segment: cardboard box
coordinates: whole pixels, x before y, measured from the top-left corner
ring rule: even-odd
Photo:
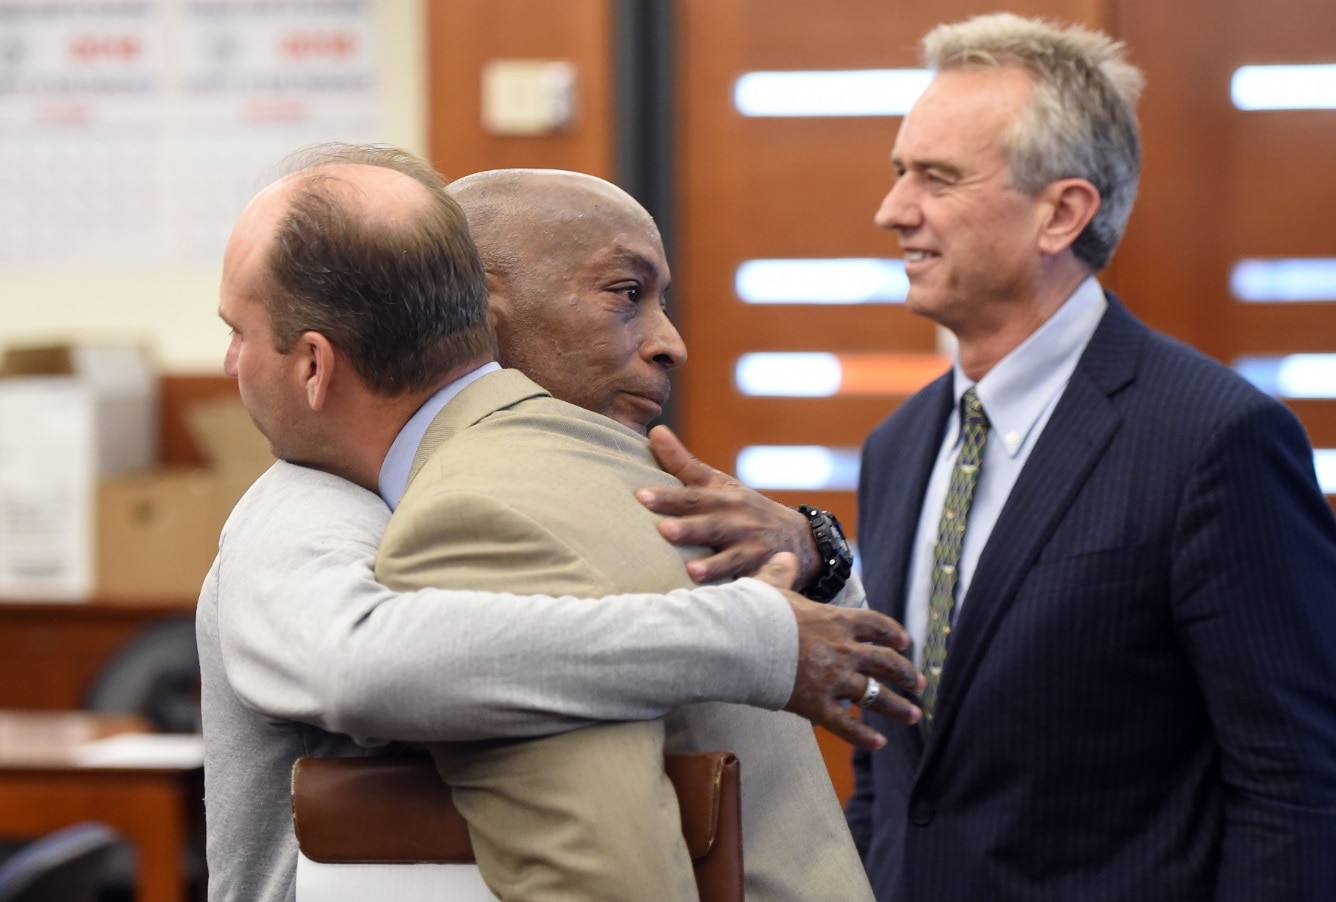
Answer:
[[[196,597],[216,551],[218,536],[226,516],[219,482],[208,469],[155,470],[151,472],[105,479],[99,486],[96,513],[96,595],[99,600],[150,602],[178,602]]]
[[[158,468],[160,389],[158,377],[142,349],[131,345],[35,348],[8,351],[0,361],[0,597],[26,601],[102,601],[179,603],[195,598],[216,551],[219,531],[236,500],[274,458],[237,399],[198,404],[186,415],[192,436],[208,464],[199,468]]]
[[[18,399],[45,385],[62,385],[84,396],[95,445],[95,473],[102,476],[141,471],[153,467],[158,459],[159,413],[159,376],[145,348],[135,344],[63,345],[8,349],[0,360],[0,391]],[[8,432],[9,421],[0,421],[0,430]]]
[[[87,592],[92,576],[88,565],[93,534],[89,514],[96,480],[94,415],[90,393],[71,380],[38,378],[0,381],[0,596],[30,597],[34,599],[76,599]]]
[[[239,401],[224,401],[198,405],[186,416],[194,439],[209,464],[204,469],[162,469],[148,473],[104,479],[99,487],[97,517],[97,595],[100,600],[175,603],[196,598],[216,552],[219,533],[237,499],[274,460],[264,439],[255,428]]]
[[[133,345],[63,346],[9,350],[0,361],[0,596],[36,600],[83,600],[94,591],[94,514],[97,484],[101,477],[150,468],[156,462],[159,406],[157,376],[143,348]]]

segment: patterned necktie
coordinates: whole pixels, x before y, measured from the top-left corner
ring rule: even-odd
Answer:
[[[934,552],[929,607],[929,616],[923,663],[926,686],[922,696],[923,719],[921,723],[925,736],[931,729],[940,679],[947,652],[961,549],[969,513],[978,479],[989,422],[973,387],[963,395],[963,441],[951,474],[945,503],[939,524]]]

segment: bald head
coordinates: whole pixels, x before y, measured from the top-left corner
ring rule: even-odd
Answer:
[[[274,190],[286,195],[290,206],[299,198],[314,195],[323,195],[325,202],[339,207],[348,219],[362,222],[369,228],[409,231],[429,215],[435,200],[432,190],[407,174],[381,166],[352,163],[331,163],[300,170],[283,177],[266,190]]]
[[[611,230],[621,227],[638,228],[658,240],[658,230],[648,212],[624,190],[605,180],[584,173],[545,169],[504,169],[475,173],[452,182],[447,189],[468,216],[470,228],[488,267],[512,267],[521,262],[528,264],[542,258],[580,256],[591,242],[598,241]]]
[[[386,397],[433,391],[460,365],[494,356],[495,346],[487,305],[485,275],[463,213],[429,164],[406,151],[383,146],[330,144],[299,150],[280,164],[281,177],[253,199],[234,228],[224,260],[224,296],[246,298],[263,307],[274,350],[286,355],[300,336],[318,332],[344,355],[369,390]]]
[[[641,432],[660,414],[669,392],[668,372],[683,362],[687,352],[664,310],[670,276],[658,229],[649,213],[621,188],[591,175],[558,170],[510,169],[477,173],[450,183],[448,190],[463,209],[487,272],[492,316],[502,364],[522,370],[557,397],[598,412]]]

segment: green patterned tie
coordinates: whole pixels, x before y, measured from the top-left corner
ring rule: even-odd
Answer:
[[[963,441],[952,472],[935,544],[929,606],[929,616],[923,663],[926,686],[922,696],[923,728],[925,734],[930,732],[941,674],[946,657],[961,549],[968,517],[979,475],[983,450],[990,424],[973,387],[963,395]]]

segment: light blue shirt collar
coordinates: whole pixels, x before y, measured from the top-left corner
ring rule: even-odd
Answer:
[[[502,369],[498,363],[490,362],[449,383],[427,399],[402,428],[392,444],[383,462],[378,479],[378,491],[392,511],[396,508],[406,489],[416,451],[430,424],[441,410],[466,387],[484,375]]]
[[[956,411],[966,390],[973,386],[988,416],[991,434],[1013,459],[1027,443],[1044,413],[1063,390],[1088,342],[1107,308],[1107,301],[1097,280],[1092,275],[1081,283],[1066,302],[1029,337],[1000,361],[976,384],[965,376],[957,359],[953,368]],[[960,420],[958,416],[950,419],[953,444],[959,440]]]
[[[960,440],[960,398],[974,385],[990,421],[989,436],[961,550],[953,616],[957,616],[965,602],[981,553],[1019,476],[1064,391],[1108,304],[1097,281],[1092,277],[1084,281],[1054,315],[975,384],[966,377],[957,363],[954,369],[955,410],[950,417],[923,499],[910,570],[904,623],[913,638],[916,662],[920,663],[926,635],[935,538]]]

